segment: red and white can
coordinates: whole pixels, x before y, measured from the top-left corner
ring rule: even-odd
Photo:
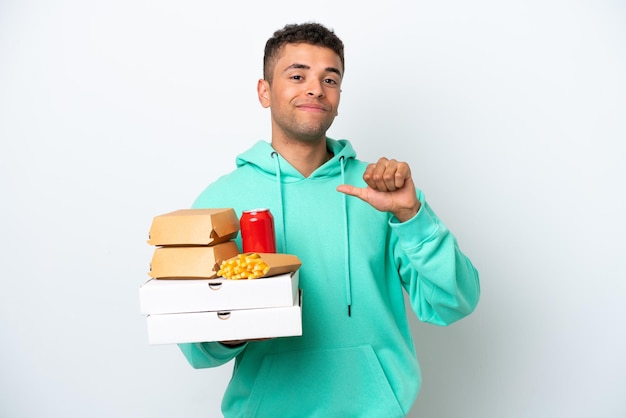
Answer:
[[[269,209],[260,208],[243,211],[240,220],[240,225],[243,253],[255,252],[260,253],[276,253],[276,244],[274,224],[274,219]]]

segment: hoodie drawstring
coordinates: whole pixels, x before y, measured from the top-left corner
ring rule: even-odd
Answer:
[[[348,227],[347,195],[342,192],[344,227],[344,239],[345,243],[344,252],[344,261],[345,269],[344,273],[346,292],[346,300],[348,312],[348,316],[351,316],[352,295],[351,288],[350,263],[350,251]],[[275,161],[275,168],[277,188],[279,199],[279,210],[278,219],[275,220],[275,225],[278,226],[277,230],[281,235],[280,240],[282,243],[281,253],[286,253],[287,248],[284,218],[284,204],[283,197],[279,154],[275,150],[270,155]],[[339,158],[341,170],[341,182],[345,185],[345,156]]]
[[[275,225],[279,225],[279,231],[281,234],[281,239],[282,245],[280,253],[286,253],[286,247],[287,249],[284,217],[284,211],[283,198],[281,176],[279,157],[278,153],[274,150],[271,154],[271,156],[275,161],[275,165],[276,181],[278,190],[279,202],[279,207],[280,217],[275,223]]]
[[[344,252],[344,259],[345,271],[344,273],[346,289],[346,299],[348,310],[348,316],[351,316],[352,295],[351,290],[350,263],[350,251],[348,227],[347,198],[346,194],[342,192],[344,223],[344,239],[345,243]],[[340,156],[341,178],[342,184],[345,184],[345,173],[344,169],[345,161],[345,156]]]

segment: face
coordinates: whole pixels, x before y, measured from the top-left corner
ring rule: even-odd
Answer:
[[[302,141],[309,142],[324,140],[328,130],[338,113],[338,109],[343,68],[339,56],[329,48],[303,44],[287,44],[283,48],[274,66],[271,85],[265,80],[259,80],[258,89],[259,99],[264,108],[270,108],[272,119],[272,140]]]

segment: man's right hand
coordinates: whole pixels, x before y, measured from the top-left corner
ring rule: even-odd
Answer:
[[[236,340],[220,341],[221,344],[228,346],[232,348],[238,347],[248,342],[260,341],[264,341],[272,338],[258,338],[260,339],[240,340]]]
[[[220,341],[220,343],[226,346],[233,348],[238,347],[248,342],[247,340],[231,340],[227,341]]]

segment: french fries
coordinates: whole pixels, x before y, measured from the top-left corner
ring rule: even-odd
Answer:
[[[256,279],[262,277],[269,271],[270,267],[263,261],[258,253],[251,253],[247,254],[240,254],[236,257],[223,261],[216,275],[232,280],[249,279]]]

